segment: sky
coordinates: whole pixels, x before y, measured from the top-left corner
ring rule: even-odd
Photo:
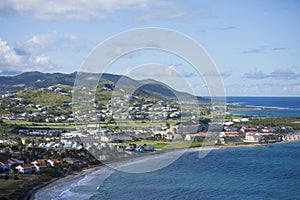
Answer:
[[[226,95],[231,96],[299,96],[300,92],[300,11],[300,1],[294,0],[220,0],[210,1],[188,0],[184,1],[176,0],[171,1],[165,0],[81,0],[47,1],[37,0],[33,1],[1,0],[0,5],[0,75],[14,75],[29,71],[54,72],[70,73],[81,70],[81,66],[95,47],[112,36],[133,29],[148,27],[156,27],[177,31],[191,38],[200,45],[217,67],[225,89]],[[150,77],[153,73],[168,74],[179,73],[190,86],[197,95],[207,95],[207,86],[204,78],[191,72],[191,65],[177,56],[145,50],[122,57],[113,64],[106,72],[130,75],[129,71],[136,69],[146,63],[147,73]],[[149,67],[149,63],[160,63],[155,67]]]

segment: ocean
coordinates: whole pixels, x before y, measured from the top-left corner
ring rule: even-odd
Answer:
[[[293,142],[291,143],[285,143],[271,144],[263,146],[247,146],[229,147],[214,149],[203,154],[206,156],[199,157],[199,151],[195,149],[189,150],[185,152],[175,152],[159,155],[167,159],[173,153],[184,153],[176,161],[165,167],[158,170],[146,173],[129,173],[121,171],[108,167],[103,167],[97,171],[92,172],[78,176],[71,180],[60,183],[48,189],[39,191],[35,197],[38,200],[50,199],[61,200],[77,199],[106,200],[124,199],[129,200],[185,200],[208,199],[220,199],[224,200],[239,199],[249,200],[262,199],[300,199],[300,142]],[[153,156],[142,158],[136,162],[142,168],[152,163]],[[134,164],[128,161],[127,165]]]
[[[232,111],[229,113],[236,114],[252,115],[267,116],[283,116],[300,117],[300,97],[227,97],[227,103],[232,103],[237,105],[246,106],[253,106],[257,107],[264,108],[264,110],[242,110]]]

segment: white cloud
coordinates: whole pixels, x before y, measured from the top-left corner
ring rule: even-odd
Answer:
[[[274,70],[271,74],[270,72],[270,77],[275,79],[290,80],[294,80],[300,78],[300,68],[296,67],[290,67],[292,68],[280,69]]]
[[[51,62],[49,57],[40,55],[35,56],[30,54],[31,53],[27,48],[28,52],[24,53],[20,53],[13,48],[9,46],[7,42],[4,40],[0,38],[0,73],[3,74],[15,74],[27,71],[36,71],[34,70],[43,71],[47,71],[55,68],[56,66],[55,64]]]
[[[222,72],[217,72],[219,73],[212,72],[205,74],[202,75],[205,77],[219,77],[224,79],[229,77],[233,74],[232,73],[228,71],[224,71]]]
[[[23,57],[19,55],[8,45],[6,41],[5,41],[0,38],[0,67],[7,65],[11,65],[11,66],[15,65],[15,66],[19,65],[24,62],[24,57]]]
[[[20,13],[20,14],[42,20],[57,20],[64,19],[87,20],[93,18],[101,19],[109,16],[118,11],[125,10],[130,11],[130,14],[134,21],[145,21],[155,19],[164,19],[185,18],[191,16],[196,16],[199,18],[206,18],[210,13],[209,9],[198,7],[195,10],[194,7],[189,7],[178,6],[175,2],[163,0],[62,0],[64,1],[56,0],[48,1],[38,0],[30,1],[8,0],[2,0],[0,7],[0,12],[4,16],[13,13]]]
[[[295,80],[299,78],[300,78],[300,68],[298,67],[291,67],[289,68],[285,68],[277,69],[272,72],[268,74],[263,73],[262,71],[257,71],[259,70],[255,69],[249,72],[243,74],[242,78],[255,79],[265,79],[284,80]]]
[[[261,45],[256,48],[255,48],[248,50],[241,51],[242,54],[262,54],[269,53],[273,51],[274,54],[274,51],[284,51],[288,49],[285,47],[280,47],[282,46],[276,47],[272,47],[274,48],[267,46],[269,45]]]
[[[146,9],[150,3],[157,2],[159,1],[155,0],[93,0],[66,0],[62,1],[58,0],[50,1],[37,0],[33,1],[6,0],[5,0],[4,0],[0,9],[4,11],[10,10],[34,17],[34,18],[46,20],[55,19],[65,18],[70,19],[78,19],[83,20],[91,18],[104,18],[109,14],[119,10],[128,9]]]
[[[69,47],[73,47],[77,40],[77,35],[75,34],[68,34],[60,36],[54,31],[55,32],[45,34],[41,34],[35,35],[30,38],[24,42],[17,42],[16,45],[15,50],[20,54],[34,54],[66,46]]]
[[[146,21],[159,18],[162,19],[166,18],[169,19],[180,18],[188,16],[190,13],[186,10],[185,9],[174,4],[170,2],[162,1],[154,3],[153,3],[145,9],[143,9],[142,14],[138,14],[140,15],[134,20],[139,21]]]
[[[39,35],[35,35],[26,41],[22,43],[21,42],[17,42],[16,47],[15,47],[17,51],[28,54],[31,54],[43,51],[50,48],[54,46],[54,34],[41,34]]]
[[[60,39],[65,42],[70,42],[78,40],[77,39],[77,35],[75,34],[67,34],[65,35]]]
[[[149,78],[158,80],[161,78],[176,78],[180,77],[174,66],[164,66],[160,64],[144,64],[146,65],[142,65],[135,68],[129,68],[125,69],[124,73],[129,76],[131,77],[135,77],[138,79],[144,79]]]
[[[264,79],[269,77],[270,76],[266,74],[259,70],[258,71],[255,67],[255,69],[249,72],[243,74],[242,78],[255,79]]]
[[[277,82],[273,82],[259,83],[261,82],[252,83],[246,82],[248,83],[232,84],[226,85],[226,93],[229,95],[237,96],[241,95],[242,96],[246,95],[247,96],[251,95],[258,96],[262,95],[264,96],[269,95],[273,96],[280,95],[299,95],[300,88],[299,83],[300,82],[291,83],[283,82],[279,83]]]

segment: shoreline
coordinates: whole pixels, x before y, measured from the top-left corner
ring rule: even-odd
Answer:
[[[35,198],[36,193],[40,191],[45,190],[65,181],[68,181],[76,177],[77,176],[81,176],[87,173],[92,173],[90,172],[96,171],[100,169],[105,166],[104,164],[100,164],[95,166],[87,168],[83,168],[83,169],[79,171],[75,171],[70,174],[59,177],[53,178],[48,181],[45,182],[41,185],[37,186],[32,189],[24,199],[29,200],[34,200]]]
[[[105,163],[102,163],[98,165],[87,168],[85,168],[79,171],[76,171],[71,174],[63,176],[64,177],[53,178],[50,180],[41,185],[36,187],[31,190],[25,199],[32,200],[34,200],[37,193],[40,191],[46,190],[53,187],[58,184],[73,179],[78,176],[82,176],[89,173],[99,170],[104,167],[110,167],[111,164],[120,164],[123,162],[130,162],[131,160],[135,160],[140,158],[144,158],[153,156],[160,155],[172,152],[193,150],[197,151],[200,151],[210,149],[210,150],[219,149],[233,148],[238,147],[249,147],[266,146],[271,144],[275,144],[274,145],[283,143],[300,142],[298,141],[284,141],[275,143],[255,144],[251,144],[229,145],[224,145],[206,146],[202,147],[202,146],[197,147],[185,148],[172,149],[164,150],[158,150],[152,153],[147,154],[143,154],[139,156],[126,158],[113,161]]]

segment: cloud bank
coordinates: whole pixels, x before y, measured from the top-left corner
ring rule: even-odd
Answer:
[[[48,1],[39,0],[31,1],[7,0],[3,0],[0,6],[0,12],[3,15],[8,15],[16,13],[42,20],[57,20],[64,19],[87,20],[92,18],[101,19],[106,17],[117,11],[127,10],[134,11],[138,10],[143,11],[137,19],[143,21],[159,17],[176,18],[182,17],[190,13],[173,3],[168,1],[150,0],[66,0],[62,1],[58,0]]]

